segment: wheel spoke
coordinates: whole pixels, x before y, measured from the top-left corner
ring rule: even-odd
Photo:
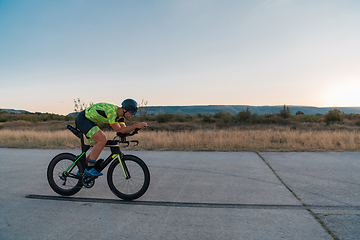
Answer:
[[[47,174],[49,183],[53,190],[59,194],[68,196],[74,194],[80,190],[82,186],[81,179],[76,177],[76,174],[80,173],[81,171],[77,162],[70,170],[67,174],[66,172],[69,168],[73,164],[75,160],[75,156],[68,154],[60,154],[52,160],[49,165]]]
[[[110,166],[108,174],[108,183],[110,188],[117,196],[126,200],[131,200],[139,197],[144,194],[148,187],[150,179],[149,173],[147,168],[145,164],[140,160],[134,157],[130,156],[126,156],[124,161],[131,177],[128,179],[125,178],[124,173],[119,163],[114,164]]]

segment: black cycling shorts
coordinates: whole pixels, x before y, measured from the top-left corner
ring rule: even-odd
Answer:
[[[88,139],[90,139],[95,132],[100,131],[100,128],[94,123],[85,117],[85,110],[77,114],[77,116],[75,122],[77,128],[80,129],[81,132],[85,134]]]

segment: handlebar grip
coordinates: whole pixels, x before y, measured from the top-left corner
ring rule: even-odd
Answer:
[[[137,134],[140,129],[141,128],[136,128],[136,129],[132,131],[131,135]]]
[[[117,132],[116,135],[122,138],[122,137],[126,137],[126,134],[119,132]]]

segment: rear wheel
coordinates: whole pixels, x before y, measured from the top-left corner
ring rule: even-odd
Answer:
[[[68,153],[60,154],[53,158],[48,167],[47,172],[47,176],[49,184],[53,190],[57,193],[61,195],[68,196],[75,194],[80,191],[83,185],[82,180],[80,176],[82,176],[84,170],[82,166],[78,160],[75,164],[76,159],[75,155]]]
[[[118,159],[112,162],[108,170],[107,179],[109,187],[114,194],[120,198],[126,200],[132,200],[136,199],[140,197],[145,193],[149,186],[150,182],[150,174],[148,168],[144,162],[139,158],[135,156],[130,155],[126,155],[123,157],[123,161],[128,171],[130,176],[129,180],[125,177],[123,169]]]

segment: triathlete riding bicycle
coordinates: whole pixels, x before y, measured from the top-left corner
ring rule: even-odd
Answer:
[[[138,109],[138,105],[136,101],[132,99],[127,99],[122,102],[121,107],[112,104],[106,103],[99,103],[92,105],[81,112],[77,116],[75,123],[78,128],[85,134],[90,143],[94,145],[88,157],[87,167],[83,173],[88,174],[94,176],[99,176],[104,175],[96,170],[96,161],[102,151],[106,145],[107,139],[105,135],[100,129],[97,124],[102,122],[110,124],[114,131],[118,132],[125,133],[135,130],[137,128],[145,128],[148,124],[145,122],[143,122],[129,126],[128,127],[125,125],[124,118],[129,119],[133,117],[137,113]]]

